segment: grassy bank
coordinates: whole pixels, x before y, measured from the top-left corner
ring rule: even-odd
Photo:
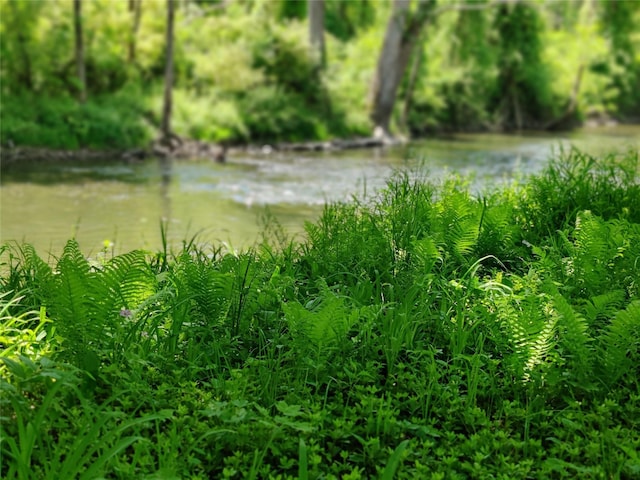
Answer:
[[[479,478],[635,478],[640,471],[640,391],[638,381],[640,358],[640,166],[637,152],[599,159],[574,151],[555,161],[540,175],[476,199],[460,179],[434,185],[401,173],[390,180],[387,189],[373,197],[327,206],[319,222],[308,225],[304,242],[290,243],[275,226],[264,233],[270,240],[258,249],[233,254],[192,241],[179,251],[140,252],[86,259],[75,241],[70,241],[53,269],[30,246],[3,246],[0,288],[2,401],[2,478]]]
[[[116,95],[93,98],[83,105],[73,98],[68,96],[43,98],[28,94],[2,98],[3,107],[0,114],[0,130],[3,146],[23,146],[73,150],[83,148],[102,150],[117,150],[147,146],[157,135],[157,129],[149,120],[150,116],[148,103],[143,96],[131,91],[123,91]]]

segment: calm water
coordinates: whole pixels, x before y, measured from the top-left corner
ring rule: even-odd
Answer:
[[[325,201],[346,200],[366,189],[368,193],[382,186],[396,168],[422,166],[430,178],[437,179],[451,173],[474,175],[473,188],[478,190],[520,174],[524,175],[541,170],[551,154],[562,146],[574,145],[593,154],[615,150],[640,149],[640,126],[617,126],[608,128],[584,129],[563,136],[466,134],[443,139],[422,140],[406,146],[387,149],[315,153],[300,153],[261,155],[235,154],[223,165],[198,160],[163,163],[155,159],[132,165],[120,163],[33,164],[3,172],[0,191],[0,242],[16,240],[31,242],[43,256],[48,252],[59,253],[67,239],[75,236],[87,255],[99,251],[105,241],[112,242],[117,253],[141,247],[155,250],[160,247],[160,222],[167,222],[169,239],[175,245],[198,234],[199,242],[219,245],[222,241],[235,248],[243,248],[259,240],[266,216],[272,216],[292,235],[301,234],[305,221],[316,220]]]

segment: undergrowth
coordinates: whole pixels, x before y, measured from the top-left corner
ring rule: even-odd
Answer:
[[[476,198],[455,178],[436,186],[408,173],[398,173],[378,195],[328,205],[301,244],[279,239],[243,253],[230,253],[192,241],[180,251],[132,252],[114,257],[86,258],[72,239],[52,266],[27,245],[4,245],[0,287],[2,478],[71,478],[541,478],[636,478],[640,473],[640,391],[638,381],[640,358],[640,188],[637,152],[597,159],[573,150],[552,162],[543,174]]]
[[[136,92],[123,91],[117,94],[92,98],[84,104],[79,104],[73,97],[64,97],[40,98],[34,95],[26,94],[11,96],[2,95],[2,106],[0,118],[0,142],[4,145],[43,147],[63,149],[93,148],[110,150],[145,146],[152,138],[154,134],[153,127],[147,119],[149,115],[147,107],[141,102],[141,96]]]

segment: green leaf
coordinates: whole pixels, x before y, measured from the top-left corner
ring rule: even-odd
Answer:
[[[402,456],[407,447],[409,443],[409,440],[405,440],[399,444],[393,452],[390,457],[380,479],[381,480],[393,480],[395,474],[402,461]]]

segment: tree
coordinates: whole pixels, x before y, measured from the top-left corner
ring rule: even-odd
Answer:
[[[141,16],[142,10],[142,0],[129,0],[128,9],[132,16],[133,23],[128,45],[128,55],[127,59],[129,63],[134,63],[136,55],[136,41],[137,35],[140,25]]]
[[[0,44],[0,56],[3,65],[13,66],[3,71],[2,85],[4,89],[11,88],[15,90],[25,89],[30,90],[34,89],[33,74],[32,43],[39,13],[42,3],[12,1],[1,5],[0,19],[2,20],[2,40]]]
[[[492,102],[496,112],[500,115],[503,127],[508,129],[539,128],[545,123],[545,119],[553,116],[555,100],[549,87],[550,83],[549,73],[542,56],[543,47],[542,38],[543,24],[537,9],[531,5],[521,1],[510,3],[499,4],[494,22],[499,48],[498,74],[497,83]],[[578,76],[577,89],[581,83]]]
[[[396,98],[397,91],[411,57],[412,52],[422,29],[431,17],[436,0],[420,0],[414,13],[410,11],[410,0],[394,0],[392,12],[386,31],[382,49],[379,57],[371,91],[372,105],[370,116],[376,128],[380,128],[385,136],[390,136],[390,122]]]
[[[82,20],[82,13],[81,0],[74,0],[74,23],[75,45],[75,56],[77,76],[80,90],[79,93],[79,99],[83,104],[86,100],[86,77],[84,55]]]
[[[629,0],[620,0],[613,2],[603,2],[599,5],[600,9],[601,25],[602,30],[609,39],[611,54],[610,59],[599,67],[611,77],[609,89],[620,113],[630,115],[637,118],[640,107],[640,55],[638,55],[638,42],[633,40],[634,34],[638,28],[638,18],[640,18],[640,2]]]
[[[314,57],[323,68],[326,62],[326,56],[324,34],[324,0],[308,0],[309,27],[310,43]]]
[[[161,129],[162,138],[166,141],[170,139],[171,133],[172,94],[174,72],[173,71],[173,54],[174,32],[174,0],[167,0],[167,14],[166,37],[165,83],[164,99]]]

